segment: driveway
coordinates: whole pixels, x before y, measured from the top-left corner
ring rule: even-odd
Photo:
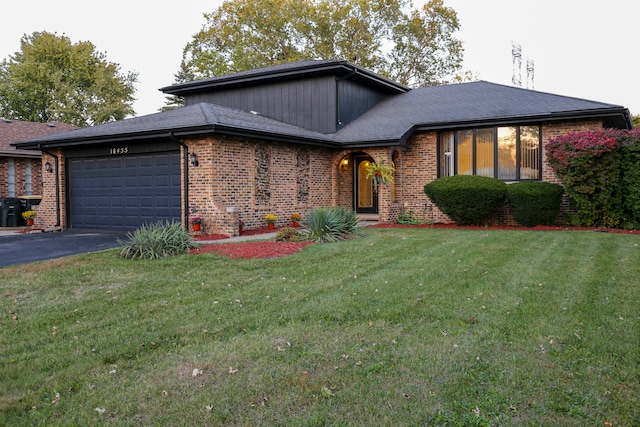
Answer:
[[[0,238],[0,268],[12,265],[21,264],[37,261],[58,258],[66,256],[103,250],[119,246],[117,239],[125,240],[127,231],[94,230],[80,229],[71,229],[61,232],[23,234],[13,234],[1,233]]]

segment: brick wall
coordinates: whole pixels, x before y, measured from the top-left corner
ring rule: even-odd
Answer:
[[[66,225],[66,190],[64,178],[65,174],[64,161],[64,155],[60,149],[59,151],[52,153],[58,155],[59,158],[57,174],[56,171],[56,159],[49,155],[43,153],[40,171],[42,186],[42,200],[40,204],[35,207],[37,214],[34,224],[35,227],[44,228],[52,228]],[[48,173],[43,166],[48,162],[52,165],[53,171]],[[58,178],[59,199],[56,199],[56,178]],[[60,222],[58,222],[58,209],[60,213]],[[56,203],[59,202],[59,207]]]
[[[408,141],[405,147],[397,147],[397,159],[396,184],[397,202],[392,204],[388,215],[380,219],[390,223],[396,220],[398,214],[412,210],[421,220],[445,223],[451,222],[447,215],[441,212],[426,196],[424,192],[424,185],[437,178],[437,132],[424,132],[413,135]],[[575,131],[585,131],[602,127],[602,120],[586,120],[582,121],[574,121],[547,123],[542,126],[542,144],[560,135]],[[543,148],[542,161],[542,180],[548,182],[561,183],[547,162],[546,154]],[[510,224],[514,222],[509,210],[505,209],[496,220],[502,223]],[[565,200],[564,207],[568,208]]]
[[[26,172],[25,174],[27,158],[14,158],[15,170],[15,192],[16,196],[27,195],[26,188]],[[28,159],[31,163],[32,185],[31,195],[42,195],[42,172],[41,161],[38,157],[34,159]],[[0,197],[8,197],[8,158],[2,157],[0,160]]]
[[[327,149],[229,137],[215,137],[216,138],[194,139],[186,142],[189,151],[197,155],[199,163],[197,167],[190,166],[188,171],[189,181],[189,217],[203,217],[203,233],[237,234],[238,219],[243,221],[247,230],[266,226],[265,215],[269,213],[278,216],[277,227],[289,225],[292,213],[305,214],[310,208],[334,205],[335,199],[332,184],[335,180],[331,154]]]

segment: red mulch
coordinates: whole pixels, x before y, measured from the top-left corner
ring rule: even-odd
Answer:
[[[287,256],[297,252],[313,242],[289,242],[267,241],[256,241],[254,242],[217,243],[206,245],[192,250],[190,254],[199,254],[213,252],[233,258],[243,258],[247,259],[256,258],[273,258]],[[229,238],[229,235],[219,234],[193,236],[196,241],[201,241],[220,240]],[[244,230],[241,235],[258,235],[277,231],[278,229],[259,228],[261,229]]]
[[[288,242],[266,241],[256,241],[254,242],[222,243],[209,244],[192,250],[191,254],[200,254],[212,252],[232,258],[242,258],[246,259],[259,258],[273,258],[287,256],[300,251],[313,242]],[[590,231],[640,235],[640,230],[629,230],[602,228],[559,226],[543,226],[529,227],[496,225],[498,226],[461,226],[454,224],[436,224],[418,225],[396,224],[376,224],[368,227],[375,228],[424,228],[447,229],[482,230],[526,230],[549,231]],[[229,236],[221,234],[212,234],[210,235],[200,235],[193,237],[198,241],[229,239]],[[242,235],[256,235],[274,231],[264,228],[260,229],[243,231]]]

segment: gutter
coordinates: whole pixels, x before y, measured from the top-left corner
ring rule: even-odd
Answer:
[[[182,221],[184,226],[188,228],[189,197],[189,153],[188,146],[179,139],[175,137],[173,132],[168,132],[168,138],[173,141],[179,144],[183,149],[183,162],[184,168],[183,177],[184,205],[184,209],[182,213]]]

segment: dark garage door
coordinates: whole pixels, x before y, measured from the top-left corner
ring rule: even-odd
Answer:
[[[69,193],[70,227],[77,228],[119,229],[134,229],[145,223],[151,223],[159,220],[180,221],[181,205],[180,152],[160,152],[114,157],[69,159]]]

